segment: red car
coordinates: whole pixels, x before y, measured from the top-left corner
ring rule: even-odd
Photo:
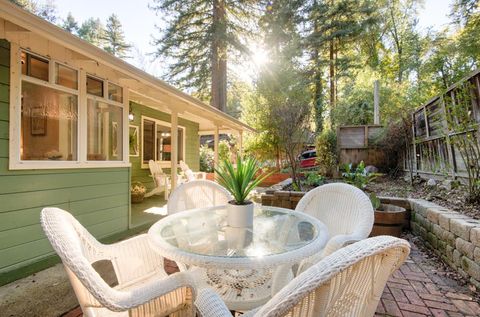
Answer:
[[[300,160],[300,167],[303,168],[308,168],[313,167],[317,165],[317,163],[316,158],[317,160],[316,150],[309,150],[302,153],[299,158]]]

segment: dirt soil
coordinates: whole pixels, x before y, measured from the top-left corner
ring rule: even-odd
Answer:
[[[414,180],[413,186],[402,178],[392,178],[388,176],[383,176],[378,178],[367,186],[366,192],[375,192],[377,196],[390,196],[402,198],[414,198],[425,199],[433,202],[439,205],[480,220],[480,204],[467,203],[467,188],[463,185],[458,185],[458,187],[448,190],[442,187],[440,182],[435,186],[428,186],[427,181],[419,178]],[[309,186],[304,184],[301,191],[308,191],[317,186]],[[341,179],[329,179],[326,183],[337,182],[341,182]],[[292,185],[287,185],[283,190],[293,190]]]
[[[467,193],[467,188],[463,185],[459,185],[459,187],[448,190],[439,185],[433,186],[428,186],[426,180],[416,179],[414,182],[413,186],[402,178],[393,179],[385,176],[375,180],[374,182],[368,185],[367,189],[374,192],[379,196],[391,196],[405,198],[422,198],[435,203],[439,205],[480,220],[480,204],[476,204],[466,203]]]

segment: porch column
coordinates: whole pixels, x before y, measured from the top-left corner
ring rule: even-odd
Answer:
[[[176,187],[177,183],[177,177],[178,155],[178,113],[176,112],[172,112],[171,115],[171,188],[172,192]]]
[[[216,169],[218,166],[218,154],[219,136],[219,130],[217,125],[215,125],[214,134],[214,165]]]

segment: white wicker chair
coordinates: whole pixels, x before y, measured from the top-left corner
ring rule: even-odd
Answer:
[[[373,316],[389,276],[404,262],[410,251],[409,242],[398,238],[386,236],[380,236],[360,241],[341,249],[328,256],[298,276],[263,306],[247,313],[242,316],[275,317],[283,316],[296,317],[307,317],[326,316],[330,317],[349,316],[360,316],[364,317]],[[209,288],[200,290],[195,304],[199,313],[205,317],[219,317],[232,316],[220,297]]]
[[[114,244],[106,245],[100,243],[71,215],[67,212],[57,208],[44,208],[41,213],[41,224],[46,235],[55,250],[62,260],[84,315],[91,316],[195,316],[195,309],[193,302],[195,297],[194,284],[187,273],[178,273],[168,276],[164,270],[164,259],[151,248],[145,234]],[[107,260],[111,261],[118,283],[116,287],[110,287],[94,269],[91,264],[101,260]]]
[[[373,207],[369,198],[363,191],[351,185],[342,183],[333,183],[318,187],[306,193],[304,197],[300,200],[295,210],[303,212],[315,217],[324,223],[327,227],[329,232],[330,238],[325,248],[322,253],[315,257],[310,259],[310,265],[348,244],[359,241],[368,237],[372,229],[374,221],[374,212]],[[303,269],[308,267],[307,262],[303,262]]]
[[[171,214],[190,209],[218,206],[221,205],[225,205],[233,198],[226,189],[214,182],[207,180],[195,180],[179,185],[171,194],[167,204],[167,208],[168,214]]]

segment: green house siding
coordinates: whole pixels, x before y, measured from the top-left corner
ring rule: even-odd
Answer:
[[[130,168],[67,169],[49,170],[28,170],[14,171],[8,169],[9,143],[9,42],[0,39],[0,285],[48,266],[58,261],[41,228],[39,221],[41,208],[48,206],[54,206],[70,211],[96,238],[105,239],[128,229]]]
[[[198,123],[197,123],[180,118],[178,120],[178,125],[185,127],[185,161],[193,171],[198,171],[199,167],[199,142],[198,129],[199,131]],[[167,122],[171,122],[170,115],[140,104],[134,102],[130,102],[131,111],[134,116],[134,120],[130,121],[130,125],[138,126],[139,132],[140,154],[143,146],[141,140],[142,133],[141,128],[141,119],[142,115],[148,117]],[[154,185],[148,168],[141,168],[141,155],[139,156],[130,156],[130,161],[132,165],[132,181],[139,181],[146,185],[148,189],[152,189]],[[165,169],[165,172],[169,172],[169,169]]]

